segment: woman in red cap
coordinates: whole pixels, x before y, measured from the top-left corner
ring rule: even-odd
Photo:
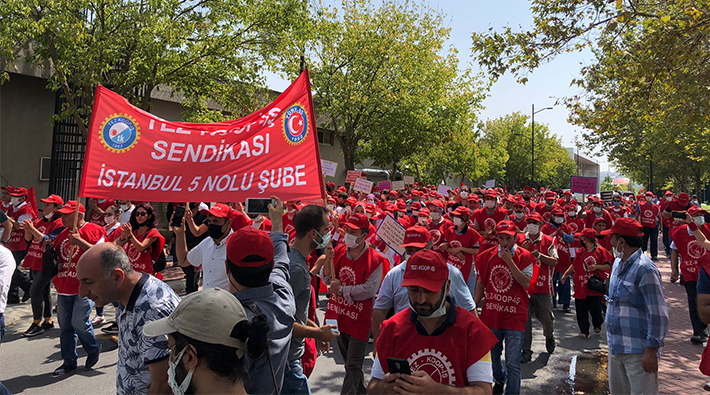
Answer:
[[[597,233],[592,229],[588,228],[577,234],[584,247],[577,250],[573,263],[565,272],[560,281],[564,284],[568,276],[574,273],[574,294],[577,318],[580,329],[579,338],[589,338],[589,315],[591,315],[595,333],[600,333],[602,324],[604,320],[602,313],[602,294],[588,288],[587,284],[590,277],[597,275],[602,281],[608,277],[613,258],[609,251],[597,244]]]
[[[454,225],[443,231],[443,239],[446,241],[438,246],[443,253],[444,259],[461,271],[463,276],[467,283],[472,294],[475,290],[476,278],[476,273],[473,267],[473,259],[474,255],[478,254],[478,244],[481,239],[480,234],[474,229],[468,226],[469,216],[469,210],[463,206],[458,206],[450,215]]]
[[[34,221],[26,220],[21,224],[24,234],[25,240],[31,241],[23,266],[30,269],[32,284],[30,291],[33,315],[33,323],[22,335],[26,337],[32,337],[40,334],[47,330],[54,328],[52,320],[52,306],[50,296],[50,284],[52,277],[42,274],[42,257],[45,250],[44,237],[52,238],[51,234],[57,235],[63,228],[60,214],[56,211],[64,205],[63,199],[57,195],[51,195],[45,199],[39,199],[43,204],[43,217]],[[44,322],[40,323],[43,317]]]

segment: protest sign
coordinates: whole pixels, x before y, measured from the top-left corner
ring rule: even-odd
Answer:
[[[443,196],[448,196],[448,191],[452,189],[452,188],[446,185],[438,185],[437,192],[438,195]]]
[[[306,69],[275,101],[258,111],[237,120],[204,124],[167,121],[134,106],[121,96],[101,86],[97,87],[91,120],[79,195],[85,197],[165,202],[170,201],[242,201],[247,198],[277,196],[284,200],[322,199],[325,195],[309,77]]]
[[[414,176],[404,176],[403,179],[405,184],[408,185],[412,185],[415,183],[415,179]]]
[[[597,177],[588,177],[572,176],[571,179],[571,188],[570,188],[573,193],[592,194],[596,194]]]
[[[599,193],[601,198],[605,203],[611,203],[613,198],[613,191],[603,191]]]
[[[495,179],[490,180],[486,181],[485,186],[485,188],[495,188]]]
[[[346,183],[354,183],[356,179],[360,178],[361,176],[361,172],[359,171],[351,170],[347,172]]]
[[[354,185],[353,190],[357,192],[370,193],[372,190],[374,183],[363,178],[357,178],[355,181]]]
[[[391,248],[399,254],[403,255],[405,251],[401,245],[403,244],[406,230],[400,223],[389,214],[387,214],[379,226],[376,232],[377,236],[381,239]]]
[[[338,163],[322,159],[321,160],[321,164],[323,175],[333,177],[337,176],[336,175]]]
[[[388,181],[382,181],[378,182],[378,186],[379,190],[388,190],[392,189],[391,185],[391,181],[387,180]]]
[[[405,189],[405,185],[404,181],[400,181],[393,181],[392,184],[392,189],[397,190],[403,190]]]

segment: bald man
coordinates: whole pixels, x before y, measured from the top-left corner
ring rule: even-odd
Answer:
[[[179,296],[165,283],[146,273],[135,272],[124,250],[113,243],[102,243],[92,247],[80,258],[76,268],[77,277],[80,282],[79,295],[93,300],[99,307],[114,302],[118,302],[117,320],[119,327],[119,353],[116,377],[117,394],[141,393],[146,394],[171,394],[167,379],[169,350],[166,336],[148,338],[143,335],[143,326],[146,322],[168,317],[180,302]]]

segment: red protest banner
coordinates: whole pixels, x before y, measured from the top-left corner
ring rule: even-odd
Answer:
[[[224,122],[204,124],[167,121],[133,106],[123,97],[101,86],[97,87],[79,195],[86,197],[149,201],[209,201],[226,202],[241,201],[249,197],[265,197],[276,195],[285,200],[323,199],[325,194],[308,71],[306,70],[275,101],[258,111],[240,119]]]
[[[591,194],[596,194],[597,177],[591,177],[571,176],[571,186],[570,190],[574,193]]]

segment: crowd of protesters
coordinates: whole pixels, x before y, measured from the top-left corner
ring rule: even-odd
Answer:
[[[0,340],[4,332],[5,305],[31,301],[33,319],[22,336],[30,338],[55,328],[50,287],[55,287],[62,363],[52,374],[59,377],[78,369],[77,339],[86,352],[85,368],[92,369],[102,352],[95,329],[113,334],[118,345],[116,393],[261,393],[310,394],[309,378],[319,353],[337,345],[346,367],[341,394],[388,393],[521,393],[521,364],[532,361],[532,326],[541,324],[546,353],[554,353],[557,343],[554,322],[557,315],[575,313],[581,340],[605,331],[609,349],[609,387],[612,394],[658,393],[658,362],[668,328],[668,313],[657,263],[659,230],[666,255],[671,259],[673,282],[680,280],[686,288],[693,343],[706,343],[710,309],[710,260],[710,226],[704,222],[708,214],[686,193],[615,195],[607,202],[594,194],[579,202],[572,192],[527,188],[513,194],[502,188],[455,188],[442,196],[436,186],[417,183],[404,190],[376,190],[368,194],[328,182],[324,205],[284,202],[274,195],[267,214],[247,213],[242,203],[170,203],[167,218],[172,234],[158,231],[158,217],[150,203],[88,198],[86,205],[52,194],[38,203],[26,188],[5,186],[0,204]],[[187,296],[180,298],[160,276],[169,260],[184,270]],[[385,242],[376,232],[386,219],[405,229],[401,246]],[[370,338],[375,342],[374,363],[367,383],[363,366]],[[322,286],[328,298],[323,323],[315,311]],[[115,309],[116,322],[107,323],[103,308]],[[184,210],[183,219],[174,222],[173,213]]]

